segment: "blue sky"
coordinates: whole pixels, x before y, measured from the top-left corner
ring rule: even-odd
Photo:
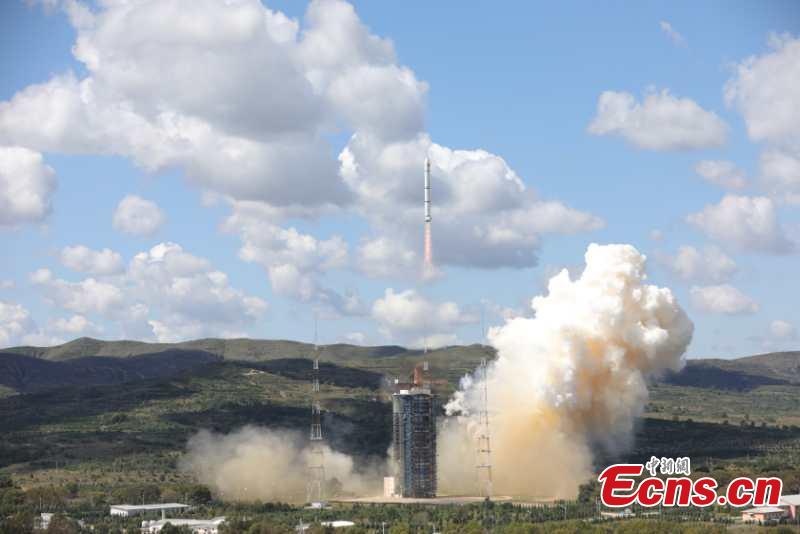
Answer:
[[[0,267],[0,344],[48,344],[80,336],[173,340],[217,335],[310,340],[316,313],[320,317],[320,342],[430,344],[479,341],[481,309],[487,326],[528,311],[530,298],[544,290],[546,279],[565,266],[578,273],[588,243],[630,243],[648,256],[651,282],[672,289],[696,326],[689,355],[726,357],[796,347],[800,314],[796,309],[800,181],[800,97],[793,82],[800,76],[800,7],[796,2],[730,3],[510,3],[494,6],[464,3],[288,2],[241,1],[228,11],[221,1],[155,3],[4,2],[0,10],[0,209],[0,242],[7,253]],[[422,160],[426,152],[434,159],[434,251],[439,277],[426,281],[420,278],[422,219]]]

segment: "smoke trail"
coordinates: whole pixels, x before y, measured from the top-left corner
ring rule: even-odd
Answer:
[[[301,503],[305,501],[307,477],[307,444],[298,432],[268,430],[254,427],[245,427],[233,433],[225,435],[202,430],[189,440],[187,453],[182,460],[181,467],[195,476],[198,481],[208,486],[223,500],[234,501],[279,501]],[[380,477],[385,470],[384,466],[360,466],[360,470],[356,472],[354,458],[325,447],[324,453],[327,484],[326,493],[327,498],[378,493]]]
[[[535,318],[515,318],[490,331],[489,337],[499,356],[488,370],[489,407],[491,419],[493,473],[495,493],[546,498],[574,497],[578,487],[593,473],[593,448],[615,452],[629,444],[635,418],[641,414],[648,395],[646,384],[648,378],[682,366],[682,357],[692,337],[693,325],[668,289],[645,284],[645,257],[630,245],[592,245],[585,254],[586,266],[581,276],[572,282],[566,269],[549,281],[548,294],[532,299]],[[476,491],[475,471],[470,469],[470,459],[475,457],[475,432],[480,404],[479,378],[468,377],[446,407],[449,414],[461,414],[445,423],[440,434],[440,483],[444,491],[471,493]]]

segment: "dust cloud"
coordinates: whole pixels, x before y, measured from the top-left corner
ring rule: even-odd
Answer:
[[[248,426],[229,434],[218,434],[203,430],[190,438],[181,467],[195,476],[199,482],[208,486],[221,499],[231,501],[277,501],[301,503],[306,501],[307,470],[309,449],[308,443],[299,432],[273,430]],[[374,494],[380,491],[379,486],[384,467],[376,465],[362,466],[357,470],[352,457],[323,446],[327,498],[354,495]]]

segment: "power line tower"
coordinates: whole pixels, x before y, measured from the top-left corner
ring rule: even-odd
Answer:
[[[324,504],[324,491],[325,475],[324,462],[323,439],[321,419],[321,409],[319,397],[320,390],[319,371],[319,350],[317,342],[317,319],[315,315],[314,324],[314,356],[312,374],[310,444],[308,458],[308,469],[307,502]]]
[[[488,397],[487,359],[482,359],[481,363],[481,367],[483,381],[481,387],[481,409],[479,412],[479,423],[477,445],[477,473],[480,495],[490,500],[492,496],[492,473],[491,456]]]

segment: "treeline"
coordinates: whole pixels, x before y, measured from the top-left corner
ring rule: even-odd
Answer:
[[[723,534],[726,530],[726,526],[703,523],[680,523],[645,520],[628,520],[592,523],[583,521],[567,521],[538,524],[530,523],[514,523],[492,527],[487,527],[477,522],[471,522],[463,525],[447,524],[435,532],[446,534],[484,534],[488,533],[499,534]],[[290,534],[297,533],[295,528],[268,521],[251,521],[235,520],[222,525],[221,534]],[[386,534],[426,534],[430,532],[429,528],[415,527],[407,523],[399,523],[386,528]],[[346,529],[348,534],[382,534],[382,529],[372,529],[357,525]],[[312,525],[305,531],[309,534],[331,534],[335,529],[318,525]],[[775,534],[781,534],[780,530],[774,530]]]

